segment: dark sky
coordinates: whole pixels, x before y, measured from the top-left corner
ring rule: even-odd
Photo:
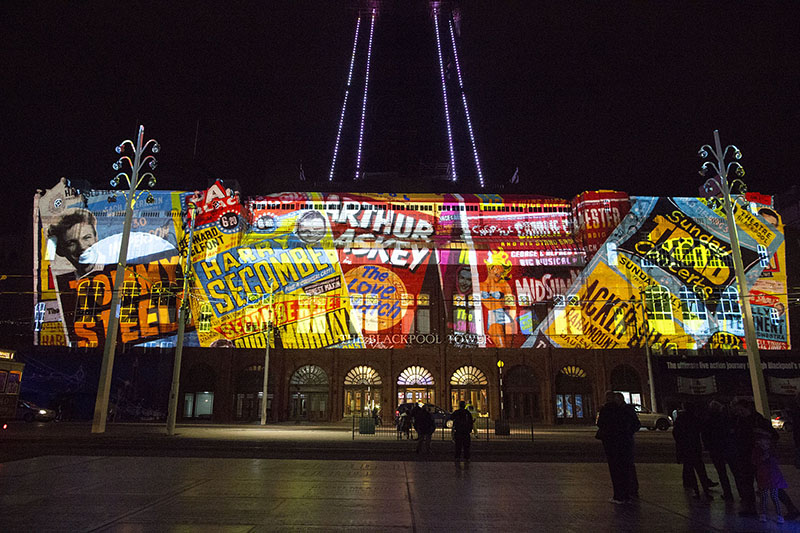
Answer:
[[[301,160],[310,179],[327,179],[355,26],[355,2],[287,1],[278,3],[134,2],[6,2],[2,9],[3,82],[0,173],[8,207],[0,216],[5,233],[14,232],[21,221],[28,227],[33,192],[53,185],[61,176],[88,180],[95,188],[107,188],[118,142],[135,136],[138,123],[162,144],[157,188],[191,190],[205,187],[207,178],[238,179],[244,196],[310,187],[297,182],[297,165]],[[713,129],[720,129],[723,142],[740,146],[750,189],[777,195],[795,181],[798,139],[798,11],[791,2],[762,4],[646,2],[503,2],[461,2],[461,65],[489,192],[496,192],[519,166],[522,183],[514,191],[570,198],[583,190],[616,189],[639,195],[695,195],[700,184],[696,152],[701,144],[713,142]],[[386,1],[376,27],[364,149],[366,171],[402,171],[448,160],[432,20],[424,2]],[[351,97],[348,124],[355,127],[361,100],[359,91]],[[479,192],[474,176],[465,176],[465,183],[441,189]],[[420,184],[403,179],[385,185],[390,189],[414,191]],[[343,144],[342,169],[354,158],[354,144]]]

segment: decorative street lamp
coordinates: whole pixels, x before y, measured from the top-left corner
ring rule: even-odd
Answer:
[[[705,144],[697,151],[702,160],[712,155],[716,161],[705,161],[699,173],[704,176],[711,170],[715,171],[715,176],[706,181],[702,189],[705,194],[714,194],[718,189],[721,193],[723,209],[726,217],[733,258],[736,277],[743,315],[748,360],[756,410],[765,417],[769,417],[769,407],[764,378],[754,325],[746,278],[741,253],[734,211],[730,196],[731,190],[726,177],[732,168],[740,179],[745,173],[744,168],[736,161],[726,163],[725,158],[730,150],[736,160],[741,159],[742,153],[735,145],[729,145],[722,149],[718,130],[714,130],[715,148]]]
[[[195,223],[196,205],[192,202],[188,202],[189,234],[183,278],[182,297],[178,318],[178,327],[171,388],[168,407],[167,426],[167,435],[174,436],[175,430],[180,380],[180,375],[186,323],[189,321],[191,312],[189,294],[191,286],[192,272],[192,248]]]
[[[268,385],[270,350],[270,339],[273,329],[273,314],[274,310],[273,301],[274,289],[272,285],[270,287],[270,293],[268,297],[268,315],[266,340],[263,381],[261,409],[261,418],[260,422],[262,426],[266,425],[267,419]]]
[[[144,143],[144,127],[140,125],[136,145],[130,140],[126,140],[116,147],[116,152],[122,156],[113,165],[114,170],[120,170],[127,164],[130,168],[131,174],[120,172],[110,181],[112,187],[116,187],[123,177],[128,181],[129,189],[126,199],[125,218],[112,295],[108,327],[105,342],[92,428],[92,433],[104,433],[106,428],[107,412],[115,351],[119,325],[120,309],[120,297],[123,285],[127,259],[128,246],[132,222],[133,208],[137,198],[136,194],[137,188],[146,177],[149,188],[155,186],[155,178],[150,171],[139,177],[139,172],[146,163],[151,170],[155,169],[157,162],[154,156],[144,154],[149,150],[153,153],[158,153],[160,146],[153,138]],[[132,152],[133,160],[128,156]]]

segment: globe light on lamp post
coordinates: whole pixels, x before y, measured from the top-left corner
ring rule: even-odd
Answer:
[[[504,361],[499,359],[497,362],[497,366],[499,370],[499,389],[500,411],[500,420],[504,420],[504,404],[503,381],[503,373]]]
[[[126,198],[126,205],[124,223],[110,306],[110,313],[104,348],[92,427],[92,433],[105,433],[110,389],[120,316],[120,298],[124,281],[133,210],[137,198],[136,189],[146,178],[148,187],[154,187],[156,179],[149,170],[140,176],[141,169],[146,165],[153,171],[158,161],[152,154],[159,152],[161,146],[153,139],[144,142],[144,127],[140,125],[136,143],[126,139],[115,150],[121,157],[113,165],[114,170],[120,171],[111,181],[112,187],[116,187],[123,178],[127,180],[129,188]],[[130,173],[121,170],[126,167],[130,168]]]
[[[722,149],[718,130],[714,130],[714,147],[703,145],[697,153],[703,160],[712,156],[714,160],[704,161],[699,174],[706,176],[711,170],[715,175],[707,180],[701,189],[704,196],[721,196],[723,209],[727,222],[736,278],[743,316],[747,354],[755,406],[757,411],[765,417],[769,418],[769,406],[749,296],[749,291],[744,269],[735,217],[735,212],[731,199],[731,188],[727,179],[731,169],[740,179],[745,173],[744,168],[737,162],[743,157],[741,152],[735,145],[729,145]],[[730,153],[736,161],[726,163],[725,159]],[[743,183],[738,179],[732,183],[744,187]]]

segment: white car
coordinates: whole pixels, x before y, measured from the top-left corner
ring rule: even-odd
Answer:
[[[642,427],[645,427],[651,430],[656,429],[663,431],[667,431],[673,422],[672,419],[669,415],[663,413],[653,412],[639,405],[633,405],[636,411]]]

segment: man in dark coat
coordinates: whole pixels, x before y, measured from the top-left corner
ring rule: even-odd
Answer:
[[[677,461],[683,465],[683,476],[684,488],[692,488],[695,497],[699,497],[697,478],[700,482],[706,498],[713,499],[709,489],[717,484],[708,478],[702,456],[701,422],[696,412],[696,405],[690,402],[678,416],[674,423],[673,436],[675,442]]]
[[[435,423],[429,411],[424,407],[417,406],[412,411],[412,415],[414,419],[414,426],[418,435],[418,441],[416,450],[418,454],[424,452],[430,455],[431,451],[431,438],[436,428]]]
[[[636,487],[635,472],[633,465],[634,433],[639,430],[640,424],[635,412],[624,403],[618,401],[614,392],[610,391],[606,393],[605,403],[598,414],[598,430],[595,437],[602,441],[610,472],[613,488],[613,496],[609,501],[616,504],[626,503],[636,496]]]
[[[471,413],[467,410],[465,401],[460,401],[458,410],[454,411],[451,416],[453,423],[453,431],[454,449],[455,465],[459,467],[461,455],[463,450],[464,463],[468,464],[470,460],[471,433],[474,422]]]
[[[734,449],[732,436],[733,428],[729,417],[723,409],[723,405],[715,400],[709,403],[709,413],[704,421],[701,433],[703,443],[709,454],[718,476],[719,482],[723,491],[723,499],[729,501],[733,499],[731,486],[727,471],[729,464],[733,473],[733,465]]]

